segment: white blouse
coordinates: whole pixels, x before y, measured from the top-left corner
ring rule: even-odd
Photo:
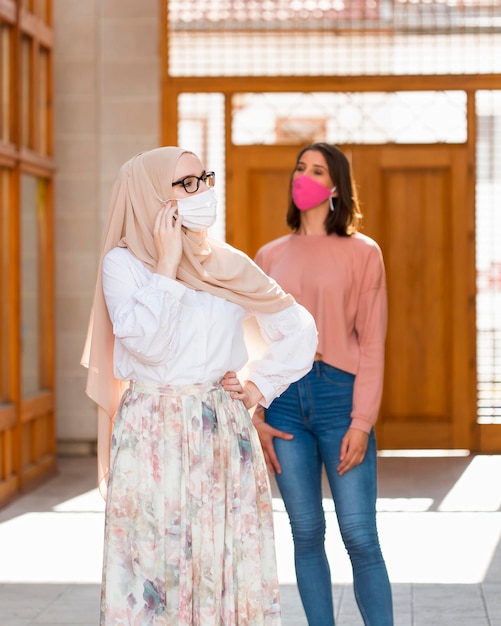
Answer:
[[[247,378],[255,384],[263,395],[262,405],[266,407],[292,383],[300,378],[310,370],[317,346],[317,333],[313,318],[304,307],[296,303],[278,313],[270,314],[257,313],[206,292],[193,290],[170,278],[151,272],[125,248],[114,248],[103,258],[102,275],[104,293],[115,336],[114,353],[114,376],[123,381],[133,380],[161,384],[187,384],[219,380],[228,371],[240,371],[249,359],[244,339],[244,318],[255,316],[268,349],[259,358],[249,364]]]

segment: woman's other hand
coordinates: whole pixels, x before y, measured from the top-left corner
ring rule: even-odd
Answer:
[[[173,279],[176,278],[177,270],[182,254],[182,218],[176,215],[177,209],[177,204],[169,200],[161,210],[157,214],[154,226],[153,235],[154,242],[158,255],[158,260],[156,272]]]
[[[293,439],[293,435],[274,428],[268,424],[259,416],[257,410],[253,417],[253,422],[258,434],[263,452],[266,464],[270,474],[281,473],[281,467],[276,454],[273,441],[275,437],[287,440]]]
[[[339,474],[342,475],[362,462],[365,456],[368,445],[369,434],[365,432],[354,428],[349,428],[342,441],[340,453],[340,462],[337,468]]]

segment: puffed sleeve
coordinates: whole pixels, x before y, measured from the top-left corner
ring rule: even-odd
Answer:
[[[259,404],[267,408],[275,398],[285,391],[288,386],[308,373],[312,366],[318,342],[316,325],[311,314],[301,305],[296,303],[279,312],[271,314],[255,313],[256,318],[263,338],[267,345],[264,354],[258,359],[249,363],[247,378],[257,386],[263,395],[263,399]]]
[[[174,353],[178,336],[178,326],[182,308],[181,300],[186,288],[177,282],[166,277],[152,272],[139,273],[124,249],[114,249],[103,258],[102,271],[103,290],[115,337],[128,352],[133,353],[136,360],[151,365],[159,364],[168,360],[169,353]]]

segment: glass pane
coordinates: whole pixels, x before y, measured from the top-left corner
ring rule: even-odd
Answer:
[[[21,303],[22,327],[22,348],[21,352],[22,366],[22,392],[23,398],[31,396],[44,388],[45,368],[43,361],[44,351],[43,320],[45,308],[44,291],[41,287],[45,262],[45,253],[41,244],[46,212],[46,197],[47,185],[45,180],[23,173],[21,183]]]
[[[11,35],[12,29],[5,25],[1,25],[0,28],[0,140],[6,142],[10,142],[10,126],[11,104],[10,100],[12,91],[10,87],[11,81],[11,71],[10,67],[12,62],[11,53]]]
[[[21,143],[23,147],[32,147],[31,134],[31,72],[32,68],[31,57],[31,40],[23,36],[21,44],[21,66],[20,83],[21,129]]]
[[[499,14],[499,0],[352,0],[348,1],[304,0],[273,0],[246,2],[239,0],[169,0],[170,21],[177,27],[201,27],[206,24],[235,29],[246,25],[249,30],[274,30],[285,23],[289,29],[304,30],[331,28],[349,30],[365,30],[378,31],[391,29],[436,30],[446,28],[452,31],[462,31],[466,26],[487,29],[486,19],[493,19],[492,26],[499,25],[501,18]]]
[[[46,23],[50,23],[50,13],[49,15],[50,9],[50,4],[49,0],[38,0],[38,13],[40,18]]]
[[[217,222],[210,230],[212,236],[224,240],[225,236],[225,169],[224,146],[225,139],[224,126],[224,96],[219,93],[187,93],[179,95],[178,106],[179,115],[178,142],[180,146],[197,154],[201,159],[207,170],[213,170],[216,174],[216,191],[218,199],[218,215]]]
[[[10,269],[11,271],[9,253],[10,249],[9,242],[10,225],[9,204],[9,172],[3,168],[0,169],[0,299],[1,303],[0,308],[0,405],[8,400],[8,392],[10,385],[10,369],[9,364],[10,358],[10,341],[9,314],[7,305],[10,301],[9,287]]]
[[[494,423],[501,424],[501,248],[500,244],[501,222],[501,132],[501,91],[479,91],[476,95],[477,135],[476,235],[477,296],[476,300],[477,322],[477,349],[478,419],[479,423]]]
[[[336,144],[429,143],[465,143],[467,136],[466,93],[462,91],[424,91],[420,92],[365,93],[236,93],[232,101],[232,142],[237,145],[258,144],[303,144],[315,141],[325,141]]]
[[[39,74],[38,78],[39,90],[39,99],[37,112],[39,124],[39,150],[42,155],[49,155],[50,140],[48,131],[49,127],[49,65],[50,54],[47,50],[40,48],[39,57]]]
[[[322,0],[269,0],[257,2],[244,2],[240,0],[170,0],[168,18],[169,76],[321,75],[328,76],[363,75],[482,74],[501,72],[501,42],[499,1],[471,0],[357,0],[329,2]]]

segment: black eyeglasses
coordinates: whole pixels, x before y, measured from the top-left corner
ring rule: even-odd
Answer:
[[[206,172],[199,177],[192,175],[186,177],[178,181],[172,183],[172,186],[182,185],[184,189],[187,193],[194,193],[198,191],[200,184],[200,180],[207,184],[210,188],[215,186],[215,174],[212,170],[208,172]]]

